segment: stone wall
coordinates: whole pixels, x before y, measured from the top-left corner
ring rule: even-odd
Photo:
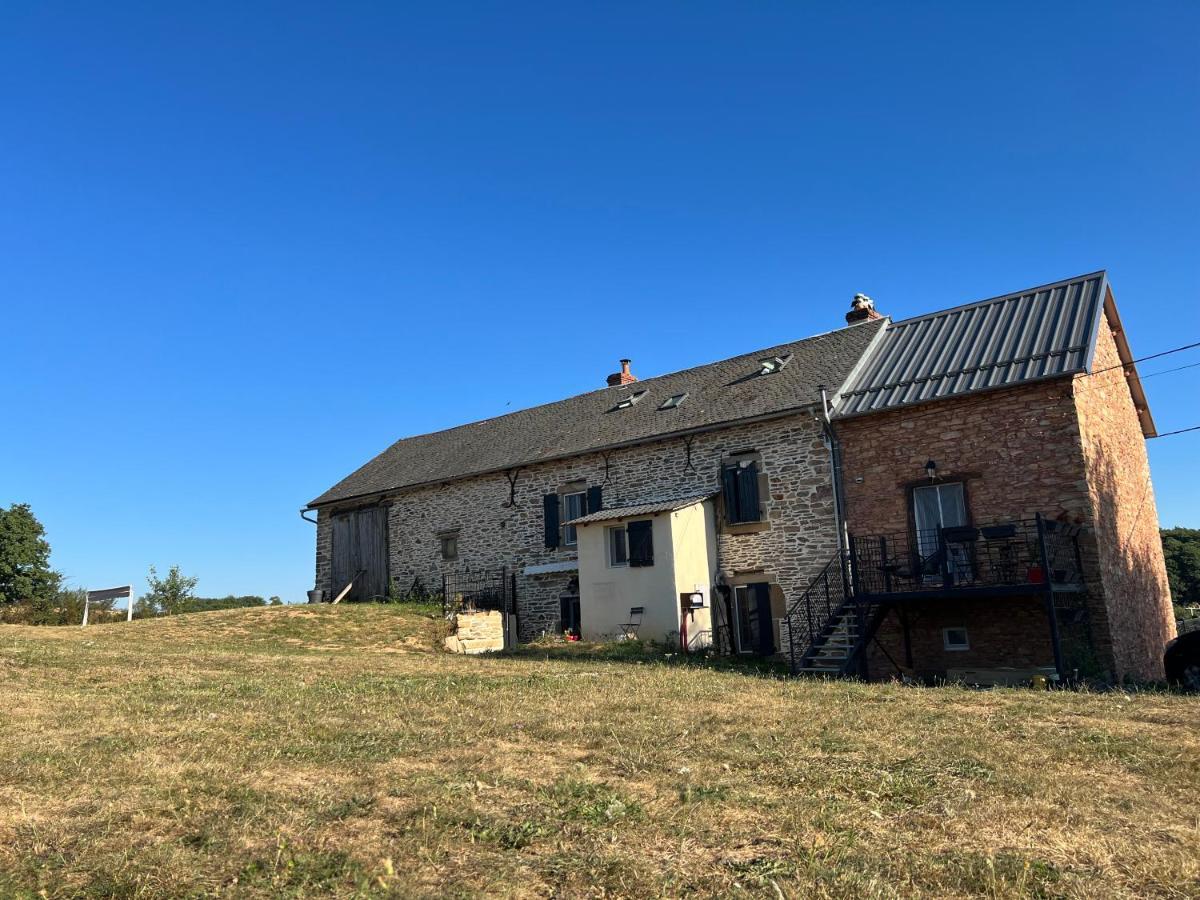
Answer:
[[[452,623],[453,633],[446,637],[444,644],[447,650],[458,653],[473,654],[496,651],[504,649],[504,635],[503,614],[498,611],[480,611],[478,612],[461,612],[454,616]]]
[[[767,485],[761,496],[766,522],[760,526],[725,526],[718,521],[718,566],[739,573],[761,572],[761,579],[779,584],[786,598],[795,597],[837,550],[829,462],[819,423],[808,412],[777,419],[569,459],[530,466],[517,471],[510,503],[510,482],[502,472],[398,492],[389,498],[390,574],[402,591],[417,581],[427,589],[439,591],[444,571],[509,569],[518,573],[517,606],[521,641],[558,629],[561,596],[572,589],[573,572],[525,576],[525,567],[575,560],[575,548],[545,548],[542,497],[574,482],[602,486],[605,508],[717,492],[722,461],[732,453],[757,452]],[[317,585],[329,591],[329,518],[322,512],[318,529]],[[442,560],[438,533],[458,528],[458,558]]]
[[[848,528],[860,534],[906,533],[910,530],[909,489],[929,482],[923,466],[933,459],[939,481],[964,481],[970,519],[981,524],[1043,516],[1084,525],[1080,540],[1086,580],[1095,674],[1110,675],[1115,670],[1092,522],[1092,506],[1082,454],[1082,441],[1070,377],[956,398],[841,421],[835,424],[842,444]],[[1049,634],[1049,623],[1043,604],[1040,618],[1023,614],[1017,622],[1012,598],[996,598],[973,611],[971,665],[1010,666],[1009,660],[1040,659]],[[915,641],[919,630],[930,630],[929,644],[938,648],[929,659],[914,659],[915,667],[926,672],[944,664],[941,635],[940,617],[925,617],[912,628]],[[1063,648],[1074,658],[1082,656],[1078,648]]]
[[[912,645],[912,667],[907,666],[901,616],[897,611],[890,612],[880,626],[877,645],[873,644],[868,655],[869,676],[873,678],[889,678],[907,669],[921,679],[943,678],[950,668],[986,668],[1009,667],[1029,669],[1054,667],[1054,657],[1044,602],[1039,598],[997,597],[970,601],[929,601],[913,603],[908,608],[909,628]],[[967,628],[970,646],[968,650],[945,650],[943,628]]]
[[[1164,678],[1162,655],[1165,644],[1176,635],[1147,451],[1111,328],[1101,325],[1093,369],[1098,374],[1077,379],[1074,386],[1081,427],[1082,444],[1097,541],[1101,549],[1099,571],[1103,582],[1117,675],[1145,679]]]
[[[1088,590],[1089,628],[1094,667],[1110,677],[1162,678],[1162,648],[1174,630],[1145,444],[1129,391],[1119,368],[1106,373],[1040,382],[840,421],[836,425],[842,445],[848,527],[859,534],[906,532],[910,529],[909,488],[929,483],[924,471],[926,460],[936,461],[938,480],[965,482],[969,514],[977,524],[1042,515],[1084,526],[1079,541]],[[973,660],[971,664],[1003,665],[1005,659],[1025,659],[1043,640],[1036,617],[1025,616],[1021,628],[1010,627],[1014,614],[1001,598],[991,603],[995,621],[986,625],[976,614],[977,626],[991,636],[996,659]],[[1102,369],[1120,364],[1111,332],[1102,326],[1094,368]],[[1078,648],[1063,647],[1067,654],[1079,657]]]

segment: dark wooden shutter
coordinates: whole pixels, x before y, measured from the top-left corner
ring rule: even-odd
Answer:
[[[652,533],[653,523],[649,521],[636,521],[627,523],[628,557],[628,565],[632,567],[639,567],[652,566],[654,561]]]
[[[760,519],[758,479],[757,465],[752,463],[744,467],[740,467],[736,470],[738,485],[737,489],[739,510],[738,517],[738,522],[756,522]]]
[[[775,652],[774,627],[771,613],[770,592],[770,585],[766,583],[756,583],[749,586],[751,595],[757,611],[759,645],[756,652],[767,657]]]
[[[602,500],[602,486],[592,486],[587,488],[586,507],[585,513],[588,514],[601,511],[603,507]]]
[[[543,501],[544,511],[545,546],[551,549],[557,548],[560,542],[559,495],[556,493],[544,495]]]
[[[725,466],[722,470],[722,483],[726,520],[731,523],[741,522],[738,500],[738,482],[736,466]]]

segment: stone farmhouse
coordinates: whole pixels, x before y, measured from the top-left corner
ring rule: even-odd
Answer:
[[[1161,678],[1163,647],[1174,631],[1145,443],[1155,432],[1105,272],[1101,272],[897,322],[879,314],[862,294],[836,331],[666,375],[638,381],[625,359],[603,389],[499,417],[399,441],[308,504],[317,521],[316,598],[354,601],[414,592],[440,595],[456,608],[493,610],[509,643],[551,634],[597,639],[631,636],[668,642],[683,649],[784,657],[796,672],[999,682],[1046,677]]]

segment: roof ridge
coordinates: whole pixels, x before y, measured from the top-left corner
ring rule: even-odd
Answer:
[[[959,312],[966,309],[983,306],[1001,301],[1018,298],[1026,295],[1060,287],[1077,282],[1089,280],[1098,276],[1103,279],[1107,279],[1107,269],[1101,269],[1095,271],[1016,291],[1009,292],[984,299],[935,310],[904,319],[891,322],[893,327],[898,327],[921,321],[933,317]]]
[[[590,390],[483,418],[399,438],[387,447],[383,452],[405,441],[446,433],[457,429],[490,423],[516,415],[599,393],[615,388],[636,391],[643,385],[661,379],[683,375],[718,364],[731,362],[743,357],[751,357],[782,348],[802,344],[841,333],[850,328],[878,323],[883,320],[872,320],[850,324],[806,337],[716,359],[677,370],[662,373],[620,385],[608,385]]]

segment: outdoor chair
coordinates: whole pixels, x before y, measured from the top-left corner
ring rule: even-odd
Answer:
[[[638,639],[638,633],[642,620],[644,612],[644,607],[639,606],[630,608],[629,615],[630,621],[619,626],[621,630],[623,639],[630,640],[634,640]]]

